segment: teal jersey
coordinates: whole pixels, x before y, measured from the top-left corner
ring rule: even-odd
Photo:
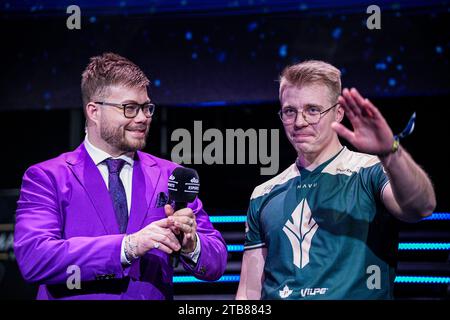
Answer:
[[[382,205],[381,195],[388,182],[388,178],[379,160],[376,156],[353,152],[344,147],[339,153],[312,171],[297,167],[295,163],[283,172],[255,189],[252,195],[247,215],[245,250],[267,247],[267,254],[264,270],[265,277],[261,294],[262,299],[391,299],[395,274],[395,258],[397,250],[394,219]]]

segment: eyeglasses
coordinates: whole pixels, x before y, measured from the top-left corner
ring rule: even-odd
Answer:
[[[155,110],[155,105],[149,102],[143,103],[144,104],[132,103],[126,103],[120,104],[120,103],[98,102],[94,102],[94,103],[102,105],[111,106],[123,109],[124,116],[127,118],[135,118],[138,114],[141,108],[143,112],[146,117],[149,118],[152,116]]]
[[[321,111],[319,107],[315,106],[308,106],[301,111],[303,117],[305,121],[309,124],[317,124],[320,120],[324,114],[339,104],[337,103],[332,106],[324,111]],[[290,107],[286,107],[281,109],[278,113],[282,122],[286,124],[291,124],[295,122],[297,118],[299,112],[296,108]]]

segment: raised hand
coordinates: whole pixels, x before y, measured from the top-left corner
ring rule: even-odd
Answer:
[[[391,152],[394,139],[393,132],[380,112],[368,99],[362,97],[358,91],[354,88],[350,90],[345,88],[342,93],[338,101],[344,109],[347,116],[353,127],[353,132],[341,124],[336,122],[332,123],[332,128],[336,131],[338,135],[349,141],[358,151],[381,156]]]

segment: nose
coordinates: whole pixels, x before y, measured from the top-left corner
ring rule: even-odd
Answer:
[[[142,109],[143,108],[139,108],[139,109],[138,113],[134,119],[135,122],[145,122],[151,118],[147,118],[144,113]]]
[[[308,126],[309,124],[305,119],[302,112],[300,111],[298,111],[294,124],[294,125],[296,128],[300,128]]]

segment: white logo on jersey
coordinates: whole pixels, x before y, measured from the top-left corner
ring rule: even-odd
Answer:
[[[311,184],[301,184],[297,185],[297,189],[307,189],[314,188],[318,186],[318,183],[315,183]]]
[[[305,199],[300,202],[291,215],[292,221],[288,220],[283,228],[284,232],[288,238],[291,244],[293,255],[293,264],[298,268],[304,268],[309,262],[309,253],[311,245],[311,241],[318,228],[316,221],[312,217],[311,211],[306,199]]]
[[[293,290],[290,290],[288,286],[286,284],[283,289],[284,290],[279,290],[279,294],[281,298],[286,298],[290,296],[292,294]]]
[[[326,293],[328,289],[329,288],[304,288],[306,289],[301,289],[301,293],[300,291],[302,297],[309,296],[313,296],[317,294],[322,295]]]

